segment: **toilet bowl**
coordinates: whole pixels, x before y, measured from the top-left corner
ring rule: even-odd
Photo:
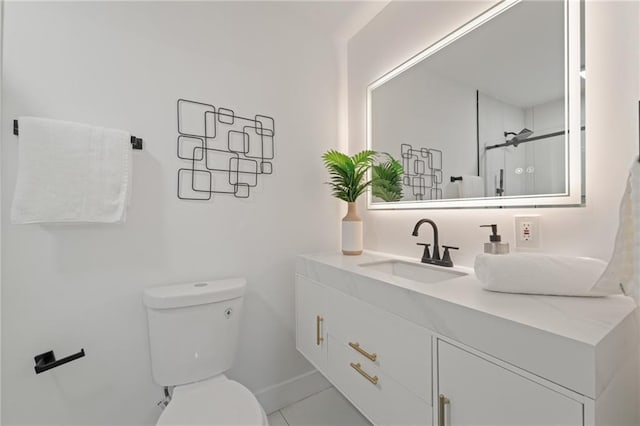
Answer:
[[[254,395],[245,387],[236,381],[230,380],[223,376],[218,377],[187,385],[178,386],[174,389],[171,401],[162,413],[156,425],[268,425],[266,414]]]
[[[243,385],[226,377],[224,373],[232,366],[236,351],[246,281],[241,278],[164,286],[145,289],[144,301],[147,311],[152,372],[154,380],[159,385],[174,388],[171,399],[158,420],[158,425],[268,425],[266,414],[254,395]]]

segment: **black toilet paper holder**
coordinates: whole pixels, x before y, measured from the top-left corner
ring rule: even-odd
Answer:
[[[75,360],[85,356],[85,352],[83,348],[79,352],[58,360],[57,361],[53,351],[50,351],[34,356],[35,365],[34,369],[36,374],[39,374],[46,371],[51,369]]]

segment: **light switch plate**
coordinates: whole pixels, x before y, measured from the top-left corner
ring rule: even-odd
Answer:
[[[540,222],[540,215],[530,215],[528,216],[515,216],[515,240],[516,248],[527,249],[536,249],[540,248],[541,233]]]

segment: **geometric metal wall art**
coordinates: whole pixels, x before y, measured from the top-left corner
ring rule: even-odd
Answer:
[[[273,118],[265,115],[255,115],[252,119],[236,115],[233,110],[181,98],[177,102],[177,121],[178,125],[177,156],[188,164],[178,170],[177,197],[184,200],[210,200],[213,194],[228,194],[240,198],[249,198],[251,188],[258,186],[258,176],[273,174],[275,124]]]
[[[443,160],[442,155],[442,151],[436,149],[424,148],[415,149],[409,144],[401,144],[401,151],[402,163],[404,171],[403,180],[403,185],[410,187],[416,200],[429,200],[442,199],[442,189],[443,177],[442,164]]]

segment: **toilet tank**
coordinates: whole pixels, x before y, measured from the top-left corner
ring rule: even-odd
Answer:
[[[232,366],[236,351],[246,281],[243,277],[214,281],[206,281],[149,288],[144,291],[144,303],[147,309],[152,372],[155,382],[163,386],[173,386],[202,380],[223,373]]]

